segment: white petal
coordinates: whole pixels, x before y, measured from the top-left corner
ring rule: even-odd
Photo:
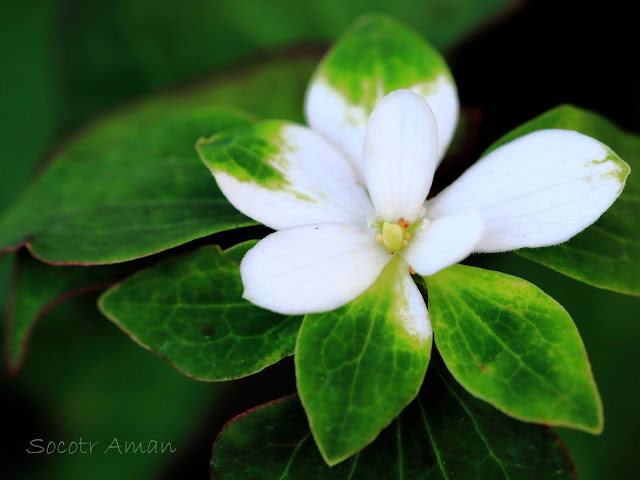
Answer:
[[[548,246],[564,242],[595,222],[609,207],[621,193],[629,168],[608,147],[593,139],[572,130],[540,130],[521,137],[492,151],[470,168],[458,179],[427,204],[428,215],[435,218],[476,208],[483,217],[485,232],[475,250],[479,252],[496,252],[528,247]]]
[[[362,153],[366,129],[367,120],[369,112],[362,105],[350,103],[342,93],[330,85],[322,76],[312,79],[305,98],[305,115],[308,123],[312,129],[320,133],[344,153],[356,170],[358,177],[362,180],[363,176],[362,169]]]
[[[361,104],[351,104],[344,94],[330,84],[320,75],[312,80],[305,99],[305,113],[309,125],[338,147],[348,158],[362,177],[364,168],[364,161],[362,153],[369,111]],[[408,88],[426,100],[435,117],[438,131],[437,165],[444,155],[454,135],[459,116],[459,103],[456,86],[449,74],[441,73],[435,79],[413,85]],[[381,85],[378,103],[384,96],[384,90]]]
[[[432,275],[445,268],[459,262],[470,255],[482,237],[483,231],[483,224],[482,217],[476,212],[471,211],[442,217],[430,222],[426,221],[422,225],[418,225],[412,234],[409,246],[401,254],[415,271],[420,274],[426,276]]]
[[[438,144],[437,165],[442,160],[451,141],[455,132],[459,116],[459,101],[456,87],[451,77],[445,73],[441,73],[432,81],[418,84],[409,88],[425,99],[432,111],[437,123],[438,139]]]
[[[401,322],[406,331],[413,337],[418,339],[423,342],[431,341],[432,333],[432,329],[426,305],[423,297],[409,273],[407,264],[402,260],[402,268],[398,270],[394,283],[394,310],[396,319]]]
[[[426,102],[419,96],[408,90],[396,90],[385,97],[374,109],[369,119],[365,141],[364,155],[365,161],[364,170],[367,187],[377,213],[385,221],[394,223],[401,217],[413,222],[417,217],[431,186],[436,166],[437,144],[437,129],[434,116]]]
[[[439,133],[439,157],[444,153],[451,140],[457,123],[459,104],[454,80],[445,61],[438,52],[415,31],[387,17],[370,15],[361,18],[350,27],[322,60],[311,80],[305,100],[305,113],[309,125],[347,154],[363,176],[364,168],[363,149],[367,119],[376,105],[388,94],[398,89],[410,89],[426,100],[435,115]]]
[[[270,121],[258,124],[239,134],[229,133],[229,139],[223,134],[198,144],[199,153],[213,173],[220,188],[229,201],[244,214],[274,229],[281,229],[300,225],[320,223],[365,223],[374,216],[373,208],[366,191],[356,179],[355,172],[346,159],[319,135],[308,128],[285,122]],[[250,140],[270,146],[259,153],[244,145]],[[262,178],[264,170],[278,173],[281,178],[274,182]]]
[[[320,224],[296,227],[275,232],[262,240],[246,254],[241,264],[241,274],[245,290],[244,297],[258,306],[284,314],[296,314],[317,313],[335,309],[353,300],[371,286],[387,263],[394,257],[376,241],[374,230],[362,226],[342,224]]]

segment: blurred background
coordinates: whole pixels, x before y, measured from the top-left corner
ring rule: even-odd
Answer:
[[[238,96],[233,85],[260,65],[288,71],[288,83],[279,93],[279,82],[247,96],[242,105],[260,116],[269,112],[266,96],[290,94],[296,119],[302,120],[302,94],[314,64],[338,35],[360,14],[372,11],[385,12],[417,29],[446,55],[456,80],[466,121],[461,157],[470,161],[507,130],[560,103],[571,103],[603,114],[625,129],[640,133],[640,83],[638,22],[627,2],[610,0],[595,7],[567,1],[462,0],[352,0],[274,0],[270,1],[160,0],[4,0],[0,6],[0,115],[0,209],[5,209],[59,142],[104,113],[149,96],[190,91],[194,85],[224,85],[213,101],[231,105]],[[142,349],[96,311],[95,295],[89,294],[61,304],[43,317],[32,338],[24,366],[17,375],[3,374],[2,389],[5,417],[2,478],[74,479],[79,478],[207,478],[211,443],[226,420],[248,408],[296,390],[290,358],[248,379],[220,384],[201,383],[182,376],[156,356]],[[640,300],[588,287],[514,255],[504,254],[482,261],[487,266],[527,278],[555,298],[571,313],[584,339],[604,402],[606,427],[602,437],[558,429],[572,456],[580,479],[636,478],[640,443],[640,381]],[[172,443],[178,450],[172,455],[29,455],[24,452],[31,439],[99,441],[107,446],[115,436],[123,440],[153,439]],[[0,258],[0,304],[6,304],[13,255]]]

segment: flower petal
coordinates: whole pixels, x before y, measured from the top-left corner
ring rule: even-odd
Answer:
[[[426,205],[430,217],[435,218],[476,208],[483,217],[485,231],[474,251],[480,252],[496,252],[528,247],[542,247],[564,242],[595,222],[611,205],[622,191],[629,167],[606,146],[587,136],[568,130],[540,130],[521,137],[492,151],[470,168],[458,179]]]
[[[305,113],[309,125],[341,149],[362,173],[363,167],[362,152],[368,117],[376,105],[389,93],[398,89],[410,89],[425,99],[435,115],[439,133],[438,160],[442,158],[453,136],[459,115],[459,104],[456,87],[446,62],[432,46],[413,30],[389,18],[376,15],[369,15],[362,18],[349,29],[325,57],[312,79],[305,100]]]
[[[317,313],[335,309],[353,300],[371,286],[387,263],[393,258],[376,240],[374,230],[363,226],[342,224],[319,224],[296,227],[275,232],[262,240],[246,254],[241,264],[241,274],[245,290],[244,297],[258,306],[284,314],[296,314]]]
[[[383,221],[395,223],[401,216],[410,221],[416,220],[431,186],[436,166],[437,144],[437,129],[434,116],[426,102],[416,94],[408,90],[396,90],[385,97],[372,112],[368,122],[364,153],[365,164],[364,168],[365,180],[376,211]]]
[[[396,270],[393,282],[393,310],[397,321],[401,322],[403,327],[410,336],[419,340],[424,343],[429,342],[426,347],[430,349],[431,347],[430,341],[432,336],[432,328],[424,298],[409,273],[407,263],[399,257],[395,262],[401,262],[401,268]]]
[[[357,181],[353,169],[346,159],[321,137],[310,129],[292,123],[277,121],[267,121],[239,129],[223,133],[208,140],[199,141],[197,147],[202,159],[212,172],[220,188],[229,201],[244,214],[274,229],[281,229],[299,225],[319,223],[365,223],[374,216],[373,208],[365,190]]]
[[[477,212],[469,211],[439,218],[431,222],[427,227],[427,223],[417,226],[412,235],[409,246],[403,251],[402,255],[415,271],[424,276],[429,276],[462,260],[470,255],[482,237],[483,229],[482,217]]]
[[[410,90],[419,95],[426,100],[433,113],[436,120],[438,132],[438,152],[436,160],[437,166],[444,156],[453,138],[458,123],[459,115],[459,101],[456,87],[451,76],[442,73],[436,77],[433,81],[422,83],[409,87]]]

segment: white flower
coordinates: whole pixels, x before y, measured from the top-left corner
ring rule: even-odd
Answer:
[[[409,322],[427,335],[431,335],[425,302],[410,277],[411,271],[428,277],[476,252],[498,252],[527,247],[539,247],[562,243],[596,221],[620,194],[627,172],[625,164],[600,142],[571,130],[538,130],[496,149],[478,161],[446,189],[425,203],[437,165],[444,150],[439,144],[437,122],[426,100],[409,90],[395,90],[378,103],[367,121],[365,139],[360,138],[362,159],[350,159],[319,134],[308,128],[285,122],[266,122],[252,128],[253,139],[268,139],[224,154],[237,156],[232,163],[209,162],[221,190],[238,210],[275,230],[245,255],[240,268],[247,299],[261,307],[285,314],[315,313],[335,309],[355,299],[369,288],[392,259],[401,275],[395,283],[408,302]],[[447,118],[457,118],[457,99],[449,104],[456,112],[446,112]],[[317,120],[318,115],[308,109],[307,116]],[[273,152],[262,143],[278,147]]]

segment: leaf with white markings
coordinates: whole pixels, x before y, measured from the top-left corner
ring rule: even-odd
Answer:
[[[323,456],[330,465],[340,462],[373,441],[382,429],[387,426],[418,393],[429,362],[432,336],[423,299],[408,273],[404,261],[398,257],[387,266],[373,286],[362,295],[342,308],[321,314],[306,315],[299,333],[295,358],[298,389],[316,440]]]
[[[351,26],[333,47],[318,67],[307,92],[305,109],[309,125],[330,139],[351,157],[354,162],[360,163],[367,119],[376,104],[389,93],[398,89],[410,89],[424,98],[429,104],[437,121],[439,137],[439,157],[443,156],[453,136],[458,118],[458,101],[456,88],[447,64],[437,51],[416,32],[388,17],[377,15],[368,15],[362,17]]]

